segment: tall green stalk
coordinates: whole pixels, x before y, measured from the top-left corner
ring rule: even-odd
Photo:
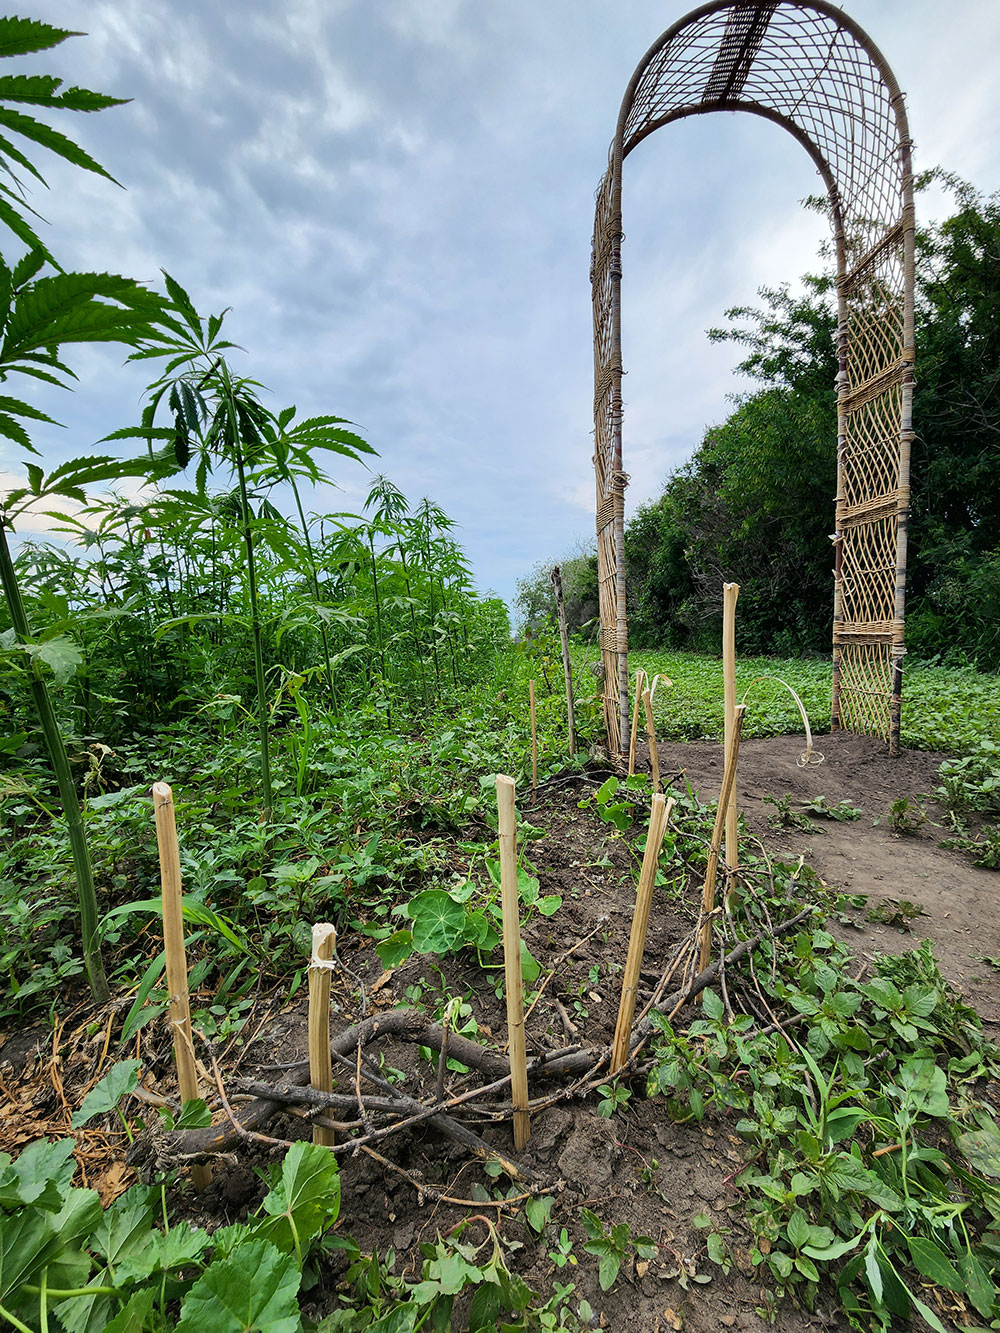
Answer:
[[[67,824],[77,884],[83,954],[92,994],[96,1003],[103,1004],[109,1000],[109,990],[98,939],[98,909],[92,867],[79,803],[63,739],[39,663],[32,657],[28,666],[31,690],[46,746],[55,775]],[[10,612],[12,625],[19,641],[27,645],[33,641],[7,539],[6,524],[0,521],[0,579]]]
[[[242,528],[247,564],[248,591],[251,607],[251,619],[260,742],[261,777],[263,790],[263,813],[266,822],[270,822],[273,810],[268,719],[261,630],[256,572],[256,565],[245,471],[235,415],[230,404],[234,437],[233,441],[240,493]]]

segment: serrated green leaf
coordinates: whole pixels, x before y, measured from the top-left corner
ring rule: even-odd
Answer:
[[[109,1071],[87,1095],[80,1107],[74,1114],[71,1122],[74,1129],[83,1127],[97,1115],[109,1113],[115,1109],[121,1097],[134,1090],[138,1084],[139,1060],[132,1059],[115,1063]]]
[[[269,1216],[256,1224],[254,1232],[287,1252],[296,1250],[296,1236],[300,1245],[306,1244],[335,1222],[340,1210],[340,1187],[339,1168],[335,1156],[322,1146],[297,1141],[288,1151],[281,1165],[280,1171],[262,1205],[263,1212]]]
[[[183,1301],[177,1333],[297,1333],[301,1325],[297,1295],[301,1277],[294,1257],[281,1251],[264,1239],[254,1238],[237,1246],[228,1258],[214,1262],[199,1278]]]

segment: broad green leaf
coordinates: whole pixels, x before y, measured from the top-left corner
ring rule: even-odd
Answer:
[[[389,969],[399,966],[409,958],[413,951],[413,936],[411,931],[404,929],[399,929],[376,946],[376,952],[384,968]]]
[[[708,989],[703,992],[702,1003],[703,1012],[711,1019],[717,1021],[721,1020],[725,1013],[723,1002],[720,997],[713,991]]]
[[[335,1156],[322,1146],[297,1141],[288,1151],[281,1165],[280,1175],[263,1201],[262,1208],[271,1220],[263,1220],[256,1224],[254,1231],[286,1252],[296,1248],[295,1236],[301,1246],[305,1246],[338,1218],[340,1206],[340,1188],[339,1167]]]
[[[104,1333],[142,1333],[151,1327],[152,1308],[156,1293],[152,1287],[147,1287],[136,1292],[122,1309],[105,1327]]]
[[[965,1290],[964,1282],[949,1258],[934,1242],[924,1237],[907,1237],[907,1244],[913,1264],[921,1274],[935,1284],[953,1292],[961,1293]]]
[[[904,1090],[913,1109],[935,1117],[948,1117],[950,1109],[948,1100],[945,1071],[937,1065],[932,1057],[919,1056],[908,1059],[901,1067],[898,1077],[899,1086]]]
[[[114,1110],[122,1096],[133,1091],[138,1086],[138,1071],[141,1064],[138,1060],[133,1059],[118,1062],[112,1066],[107,1075],[88,1093],[80,1107],[74,1114],[71,1122],[74,1129],[81,1128],[97,1115],[105,1114]]]
[[[407,910],[413,921],[413,946],[416,951],[426,953],[446,954],[461,940],[464,928],[465,908],[444,891],[433,889],[424,891],[410,900]]]
[[[42,662],[50,668],[57,684],[62,685],[72,678],[83,662],[83,655],[73,640],[66,636],[58,636],[43,642],[34,641],[20,645],[23,651],[28,652],[33,658]]]
[[[969,1164],[986,1176],[996,1179],[1000,1178],[1000,1129],[995,1122],[981,1122],[982,1128],[959,1134],[956,1139],[956,1145]]]
[[[526,1216],[530,1226],[538,1234],[542,1233],[550,1219],[554,1201],[550,1195],[541,1197],[533,1197],[526,1202],[525,1209]]]
[[[966,1293],[979,1313],[988,1318],[992,1311],[997,1295],[996,1289],[992,1280],[984,1265],[976,1255],[969,1250],[960,1256],[958,1266],[964,1280]]]
[[[77,1166],[71,1155],[76,1145],[75,1139],[69,1138],[52,1143],[44,1140],[35,1141],[23,1149],[13,1162],[5,1153],[0,1166],[0,1210],[11,1210],[29,1204],[49,1211],[58,1211],[62,1206]]]
[[[228,1258],[214,1262],[199,1278],[183,1301],[177,1333],[297,1333],[301,1324],[297,1295],[301,1277],[294,1256],[282,1253],[265,1239],[255,1238],[236,1247]]]

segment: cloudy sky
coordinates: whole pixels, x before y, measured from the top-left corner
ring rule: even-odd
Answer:
[[[268,386],[271,404],[351,418],[381,456],[374,463],[415,501],[428,494],[456,519],[480,587],[511,598],[516,577],[591,540],[593,530],[591,317],[588,273],[593,201],[626,83],[649,44],[690,7],[661,0],[304,0],[23,0],[17,12],[88,33],[39,58],[34,67],[133,100],[128,106],[72,120],[71,131],[127,189],[56,165],[47,173],[51,190],[35,203],[49,220],[45,238],[66,267],[106,269],[155,282],[162,267],[185,285],[203,314],[230,306],[229,335],[246,348],[239,367]],[[824,224],[797,202],[822,188],[808,157],[787,133],[752,116],[712,115],[666,127],[626,163],[624,283],[625,441],[629,509],[651,497],[727,409],[735,349],[706,343],[726,306],[752,301],[758,286],[795,278],[812,265]],[[988,192],[1000,187],[997,74],[1000,63],[1000,3],[984,0],[855,0],[846,7],[882,48],[907,95],[918,169],[941,163]],[[55,408],[68,430],[38,437],[50,461],[88,451],[102,435],[137,418],[144,377],[113,352],[93,349],[73,355],[80,387]],[[341,490],[311,497],[318,511],[359,508],[370,480],[360,465],[335,468]],[[18,471],[17,454],[0,452],[0,476]],[[924,218],[947,206],[935,195],[919,203]]]

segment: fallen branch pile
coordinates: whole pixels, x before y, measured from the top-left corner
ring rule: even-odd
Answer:
[[[238,1091],[253,1098],[234,1110],[215,1065],[216,1084],[227,1119],[206,1128],[167,1131],[154,1127],[136,1138],[127,1158],[144,1176],[209,1159],[247,1140],[281,1143],[260,1133],[276,1113],[303,1107],[313,1122],[336,1131],[335,1153],[371,1151],[369,1146],[422,1122],[479,1157],[498,1161],[512,1178],[521,1178],[526,1171],[456,1117],[473,1111],[479,1121],[510,1120],[514,1108],[510,1100],[496,1100],[511,1087],[510,1065],[506,1056],[448,1030],[418,1009],[401,1008],[367,1017],[331,1040],[333,1064],[344,1069],[346,1091],[323,1092],[309,1086],[309,1062],[286,1068],[279,1084],[246,1079],[237,1084]],[[628,1057],[618,1077],[635,1073],[643,1047],[656,1030],[655,1015],[672,1020],[683,1006],[718,979],[726,995],[726,972],[764,941],[778,937],[806,920],[815,910],[810,907],[742,941],[709,966],[689,976],[698,949],[699,929],[677,950],[643,1012],[630,1029]],[[459,1061],[485,1080],[478,1086],[446,1097],[440,1082],[434,1102],[424,1103],[399,1091],[365,1061],[365,1049],[388,1039],[426,1047],[448,1059]],[[585,1097],[608,1076],[611,1046],[576,1047],[547,1051],[526,1063],[530,1083],[548,1085],[529,1104],[529,1112],[539,1111],[561,1100]],[[775,1018],[765,1003],[756,1013],[761,1022]],[[669,993],[662,994],[680,969],[683,981]]]

